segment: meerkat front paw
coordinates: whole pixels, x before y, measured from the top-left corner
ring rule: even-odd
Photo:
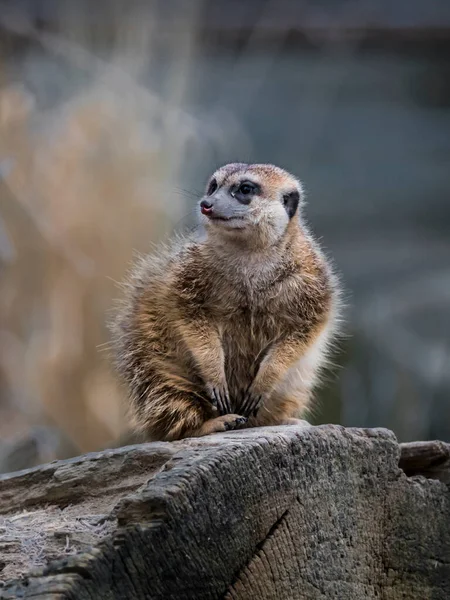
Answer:
[[[223,429],[225,431],[237,429],[243,426],[248,423],[248,418],[240,415],[229,414],[222,417],[219,417],[219,419],[222,419]]]
[[[227,431],[241,428],[247,424],[248,418],[235,414],[228,414],[211,419],[205,422],[202,426],[199,431],[194,434],[200,436],[208,435],[214,433]]]
[[[245,394],[244,397],[241,410],[242,414],[248,417],[252,416],[256,416],[260,407],[262,403],[263,396],[250,388]]]
[[[229,395],[228,390],[226,385],[220,385],[216,386],[208,385],[207,390],[208,395],[214,408],[216,408],[220,415],[225,415],[231,412],[231,407]]]

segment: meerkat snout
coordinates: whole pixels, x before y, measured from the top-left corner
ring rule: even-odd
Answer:
[[[213,204],[209,201],[205,199],[202,199],[200,203],[200,207],[202,214],[203,214],[207,215],[212,213],[213,209]]]

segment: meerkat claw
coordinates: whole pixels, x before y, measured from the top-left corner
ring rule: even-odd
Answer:
[[[228,393],[226,393],[226,401],[227,413],[231,413],[231,405],[230,398]]]
[[[208,397],[210,402],[214,409],[218,411],[218,409],[219,411],[217,398],[214,390],[212,388],[209,392],[208,390]]]
[[[228,393],[225,389],[221,388],[212,388],[210,392],[210,398],[213,405],[218,411],[220,415],[224,415],[231,412],[230,400]]]
[[[243,401],[242,404],[240,408],[240,412],[245,415],[248,414],[248,405],[250,401],[250,396],[248,390],[244,395]]]
[[[222,389],[220,395],[222,400],[222,404],[224,408],[224,414],[227,414],[231,413],[231,407],[229,395],[228,391],[226,389]]]
[[[244,400],[242,409],[242,413],[247,416],[253,415],[255,416],[259,409],[261,403],[262,397],[261,395],[257,396],[254,395],[250,392],[248,392]]]
[[[262,396],[259,396],[255,398],[249,410],[249,414],[254,414],[256,417],[256,413],[259,411],[260,405],[261,407]]]
[[[222,399],[219,392],[215,387],[212,392],[215,400],[215,405],[220,415],[226,414],[225,413],[222,400]]]

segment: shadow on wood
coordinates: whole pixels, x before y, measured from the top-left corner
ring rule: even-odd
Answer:
[[[140,444],[61,461],[0,477],[0,571],[5,582],[0,589],[0,598],[107,599],[304,599],[450,599],[450,494],[432,456],[448,456],[448,445],[439,442],[399,445],[391,432],[381,429],[367,430],[322,426],[305,428],[281,427],[239,431],[173,443]]]

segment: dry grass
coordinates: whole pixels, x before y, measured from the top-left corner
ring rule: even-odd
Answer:
[[[8,561],[0,570],[0,581],[17,578],[33,569],[47,565],[49,561],[89,549],[111,531],[113,527],[113,522],[103,520],[102,515],[79,516],[76,511],[69,508],[64,510],[54,507],[46,507],[41,509],[30,511],[24,511],[9,517],[0,516],[0,550],[2,557]]]
[[[151,241],[157,241],[190,210],[177,190],[182,157],[200,127],[195,118],[182,110],[183,80],[196,36],[188,18],[174,50],[173,71],[168,74],[168,97],[160,97],[149,88],[137,83],[141,65],[151,54],[152,26],[137,31],[136,20],[115,25],[114,52],[108,59],[99,59],[83,42],[83,22],[78,19],[76,27],[65,14],[66,22],[58,37],[28,32],[30,39],[38,37],[48,53],[46,59],[49,64],[53,55],[87,71],[89,82],[79,86],[55,106],[41,108],[39,97],[28,90],[26,74],[16,65],[12,82],[4,63],[0,100],[0,223],[4,231],[0,251],[2,277],[0,299],[0,380],[6,393],[0,400],[0,418],[9,404],[20,417],[17,429],[48,423],[55,425],[81,452],[99,448],[126,430],[122,395],[112,374],[105,350],[109,336],[105,326],[106,313],[119,293],[114,281],[121,280],[135,249],[147,251]],[[3,428],[2,436],[10,434],[9,426]]]

